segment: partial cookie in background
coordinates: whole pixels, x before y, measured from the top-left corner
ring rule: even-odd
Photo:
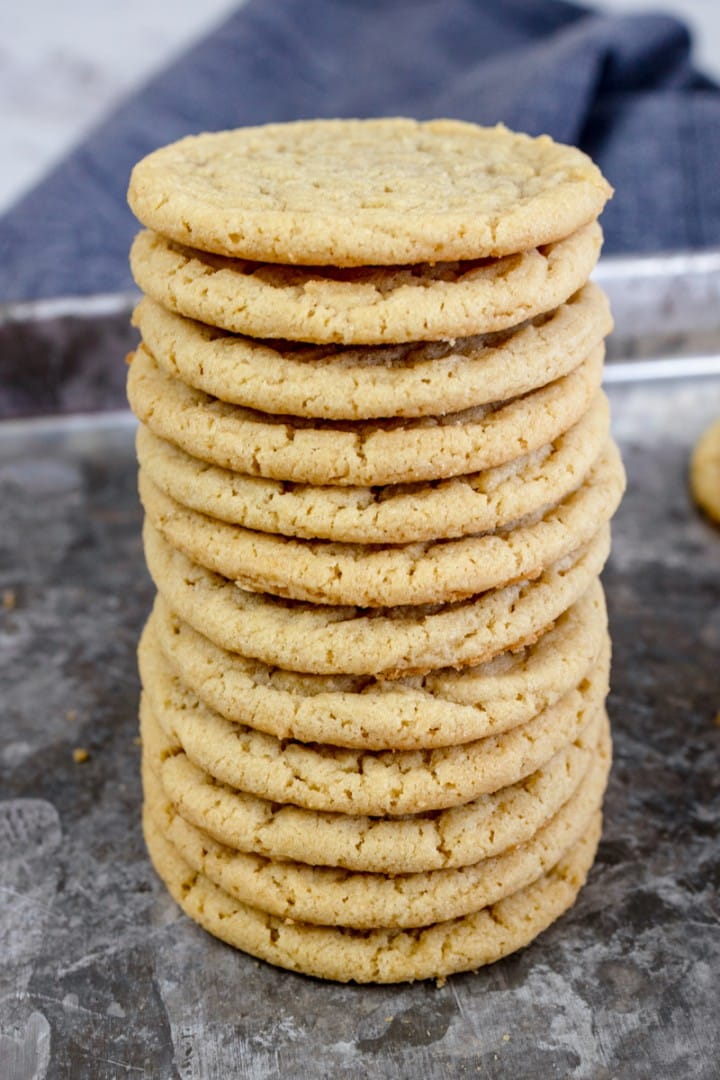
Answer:
[[[461,668],[484,663],[508,649],[522,648],[538,639],[587,589],[604,566],[610,547],[610,528],[603,525],[591,542],[529,582],[521,582],[460,603],[431,607],[365,609],[311,605],[247,591],[194,563],[170,546],[146,520],[143,533],[146,561],[153,581],[170,608],[203,635],[221,647],[287,670],[316,674],[367,675],[389,678],[425,673],[443,667]]]
[[[586,779],[593,762],[600,756],[609,768],[610,748],[609,722],[603,709],[591,720],[575,740],[560,749],[550,760],[522,781],[453,808],[395,818],[313,811],[289,803],[279,804],[221,783],[191,762],[175,741],[169,739],[153,715],[147,696],[142,696],[140,710],[144,773],[148,769],[161,783],[164,793],[183,818],[227,847],[282,861],[290,860],[310,865],[340,867],[350,871],[380,873],[414,873],[470,865],[505,852],[515,844],[524,843],[556,814]]]
[[[404,118],[312,120],[193,135],[149,154],[133,168],[128,195],[130,206],[143,223],[180,243],[240,258],[292,264],[350,266],[431,262],[494,256],[521,251],[560,239],[598,216],[613,191],[593,162],[579,150],[553,142],[546,134],[535,139],[503,127],[485,128],[455,120],[418,121]]]
[[[173,613],[160,595],[156,597],[151,622],[159,646],[173,671],[199,699],[229,720],[278,737],[375,750],[385,749],[408,750],[454,745],[500,733],[525,722],[554,703],[580,681],[598,657],[607,634],[607,616],[602,589],[598,581],[534,644],[520,651],[504,653],[486,664],[457,671],[447,668],[421,677],[384,681],[363,676],[298,674],[275,668],[218,647]]]
[[[586,413],[602,384],[604,348],[600,345],[576,369],[552,383],[507,402],[497,402],[455,414],[411,420],[398,419],[351,422],[314,420],[261,413],[218,401],[167,374],[142,344],[133,356],[128,375],[128,397],[134,413],[155,435],[179,446],[190,455],[229,470],[255,476],[319,485],[368,486],[438,480],[494,467],[545,446],[574,425]]]
[[[305,485],[250,476],[214,466],[188,454],[141,424],[137,431],[136,448],[141,469],[160,490],[185,507],[216,519],[257,531],[306,538],[365,544],[410,543],[491,531],[556,504],[580,486],[608,438],[610,406],[601,390],[578,422],[547,445],[503,465],[472,474],[433,483],[371,487]]]
[[[225,330],[257,337],[322,344],[367,345],[446,340],[504,330],[558,307],[586,283],[599,257],[602,241],[601,227],[594,221],[562,240],[498,259],[388,267],[369,266],[343,270],[333,267],[302,267],[249,263],[182,247],[153,232],[141,232],[133,242],[130,261],[134,279],[144,293],[169,310]]]
[[[692,454],[690,469],[690,483],[693,497],[698,506],[714,521],[720,523],[720,418],[706,430],[698,442]]]
[[[331,419],[363,419],[389,417],[413,417],[455,412],[520,395],[557,379],[577,366],[613,328],[606,297],[598,287],[589,282],[557,309],[506,331],[450,341],[371,347],[313,346],[238,336],[173,313],[145,296],[135,309],[133,320],[150,352],[169,374],[218,399],[264,412]]]

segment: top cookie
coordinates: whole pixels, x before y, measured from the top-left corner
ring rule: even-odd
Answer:
[[[131,208],[143,224],[180,243],[224,255],[278,263],[335,266],[390,265],[496,257],[533,248],[565,237],[597,216],[613,191],[594,164],[579,150],[553,142],[547,135],[536,138],[510,132],[505,127],[485,128],[459,121],[439,120],[422,123],[409,119],[302,121],[191,136],[151,153],[133,168],[128,195]]]

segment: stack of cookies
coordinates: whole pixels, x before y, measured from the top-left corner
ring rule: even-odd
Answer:
[[[386,982],[427,978],[479,967],[528,943],[572,904],[594,859],[610,759],[606,706],[610,651],[600,574],[609,550],[609,523],[625,480],[601,387],[604,337],[612,325],[604,296],[588,279],[601,247],[598,216],[611,189],[581,152],[552,142],[451,121],[374,120],[301,122],[192,137],[151,154],[133,170],[129,203],[145,227],[131,250],[134,277],[145,295],[134,314],[142,339],[129,371],[129,397],[137,418],[145,551],[158,596],[140,645],[145,836],[154,866],[181,907],[212,934],[271,963],[328,979]]]

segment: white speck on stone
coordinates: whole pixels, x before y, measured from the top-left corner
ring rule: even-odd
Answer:
[[[27,741],[16,741],[8,744],[2,751],[2,759],[4,764],[11,768],[18,766],[32,753],[32,747]]]

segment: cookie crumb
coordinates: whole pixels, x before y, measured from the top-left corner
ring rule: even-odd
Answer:
[[[78,717],[77,711],[74,709],[70,709],[65,712],[65,717],[68,722],[75,722]]]
[[[85,762],[89,760],[90,755],[87,749],[80,747],[74,749],[72,754],[74,762],[79,764]]]
[[[435,983],[437,989],[442,989],[445,985],[447,980],[445,976],[440,976],[436,978]]]
[[[10,611],[15,610],[17,599],[15,591],[11,589],[5,589],[2,594],[2,605],[5,610]]]
[[[506,1033],[502,1036],[503,1043],[504,1042],[509,1042],[511,1038],[510,1034]]]

